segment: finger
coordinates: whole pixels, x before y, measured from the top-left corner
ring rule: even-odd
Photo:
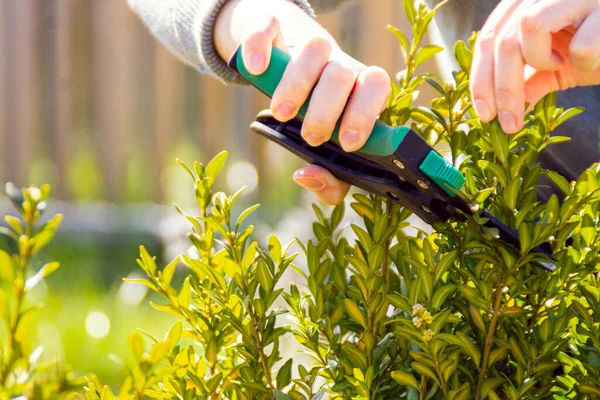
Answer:
[[[268,62],[271,57],[271,51],[273,44],[281,45],[282,40],[279,22],[277,18],[273,16],[268,16],[251,29],[242,41],[242,55],[244,63],[250,73],[254,75],[259,75],[265,72],[268,67]]]
[[[507,21],[519,4],[521,0],[510,0],[501,2],[492,13],[484,25],[479,35],[475,45],[473,60],[470,76],[470,88],[472,95],[474,107],[480,119],[484,122],[488,122],[492,120],[497,113],[497,108],[495,100],[494,83],[494,52],[497,36]]]
[[[348,60],[344,57],[338,57],[327,64],[311,96],[310,103],[303,124],[302,131],[302,135],[310,145],[317,146],[329,140],[337,122],[341,116],[350,94],[355,84],[357,73]]]
[[[377,118],[387,103],[391,91],[390,78],[386,71],[378,67],[368,67],[361,71],[357,79],[353,92],[344,112],[340,126],[340,144],[345,151],[355,151],[359,149],[364,145],[373,129]]]
[[[520,37],[523,55],[526,63],[534,68],[542,70],[556,70],[564,66],[564,60],[562,56],[552,48],[552,33],[556,32],[550,28],[556,22],[550,19],[559,17],[548,13],[548,6],[555,1],[540,1],[527,7],[522,10],[520,25]]]
[[[330,205],[336,205],[342,203],[350,188],[349,184],[339,180],[333,176],[330,172],[323,168],[314,165],[310,165],[299,170],[294,173],[294,180],[299,184],[312,192],[323,202]]]
[[[509,23],[503,29],[498,39],[495,52],[495,96],[498,112],[498,119],[503,129],[506,133],[516,133],[523,127],[524,113],[525,92],[524,81],[524,71],[525,63],[522,54],[518,34],[518,28],[515,23]]]
[[[293,118],[306,100],[319,79],[331,55],[331,44],[327,39],[318,37],[310,40],[304,45],[303,49],[294,55],[287,66],[282,78],[273,95],[271,102],[271,109],[276,119],[284,122]]]
[[[570,44],[569,49],[572,65],[578,70],[584,72],[590,72],[598,69],[600,62],[600,36],[598,33],[598,28],[600,25],[600,8],[597,8],[585,19],[578,29]]]

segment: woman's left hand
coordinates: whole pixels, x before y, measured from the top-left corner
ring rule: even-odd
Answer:
[[[471,92],[475,108],[482,121],[489,122],[497,116],[504,132],[515,133],[523,128],[526,101],[533,105],[549,93],[574,87],[600,84],[600,0],[503,0],[496,8],[487,20],[478,37],[475,47],[471,75]]]

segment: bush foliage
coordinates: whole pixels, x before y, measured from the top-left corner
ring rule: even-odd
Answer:
[[[148,279],[135,281],[162,295],[163,301],[153,307],[176,316],[178,320],[162,339],[136,332],[129,338],[133,358],[130,375],[116,394],[91,376],[85,391],[88,399],[140,398],[201,399],[441,399],[600,398],[600,283],[598,279],[600,256],[600,164],[592,166],[573,182],[541,167],[537,157],[544,148],[568,139],[550,135],[557,126],[583,110],[557,108],[555,95],[548,95],[527,114],[526,127],[516,135],[504,135],[497,122],[481,123],[472,108],[468,83],[475,34],[467,43],[458,42],[453,50],[460,69],[453,74],[454,82],[441,83],[431,74],[418,75],[415,69],[443,49],[420,43],[436,11],[404,0],[405,11],[413,30],[412,41],[392,26],[408,65],[393,84],[393,94],[381,120],[392,125],[408,124],[433,145],[445,146],[453,163],[468,179],[461,195],[473,205],[475,216],[436,225],[434,233],[410,228],[410,212],[390,200],[363,193],[354,194],[348,211],[343,204],[326,212],[315,205],[314,239],[304,243],[297,241],[302,257],[271,235],[265,249],[252,239],[252,227],[243,223],[257,205],[238,214],[234,207],[239,194],[213,193],[213,185],[225,163],[226,153],[222,153],[206,165],[196,162],[191,169],[183,166],[193,181],[199,211],[190,215],[178,208],[191,225],[190,250],[161,269],[142,246],[138,263]],[[500,240],[496,231],[485,227],[484,209],[520,233],[520,252]],[[283,337],[291,338],[315,361],[308,366],[282,357]],[[536,267],[537,262],[550,260],[532,250],[545,241],[551,244],[558,270],[551,273]],[[430,84],[440,93],[429,108],[412,106],[422,84]],[[543,175],[551,179],[560,195],[541,201],[537,190]],[[174,288],[171,280],[180,262],[188,271],[182,287]],[[293,273],[300,284],[282,285],[283,274]],[[342,227],[344,215],[352,213],[355,223]]]
[[[41,225],[40,220],[47,206],[47,200],[51,189],[47,184],[39,188],[33,186],[20,190],[10,183],[4,189],[19,216],[5,216],[6,227],[0,227],[0,237],[5,238],[8,244],[9,251],[0,250],[0,318],[3,323],[3,327],[0,357],[0,399],[9,399],[21,396],[33,399],[60,399],[73,398],[76,391],[82,388],[86,381],[72,373],[69,366],[61,367],[56,359],[45,357],[43,347],[34,344],[30,330],[32,321],[45,305],[28,300],[28,295],[43,280],[59,268],[59,263],[53,262],[45,263],[40,269],[34,269],[31,261],[53,238],[62,220],[62,215],[57,214]]]

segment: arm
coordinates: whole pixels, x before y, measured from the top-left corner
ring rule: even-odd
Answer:
[[[157,39],[167,48],[182,61],[200,71],[214,76],[226,82],[237,83],[242,83],[240,79],[228,68],[222,58],[217,55],[213,38],[213,34],[218,16],[224,7],[231,9],[231,5],[239,3],[239,1],[219,0],[128,0],[131,7]],[[301,12],[303,18],[312,19],[315,15],[307,0],[262,0],[262,6],[251,10],[250,15],[256,16],[259,10],[264,13],[266,3],[289,3],[286,8]],[[241,3],[250,2],[256,5],[257,1],[245,0]]]

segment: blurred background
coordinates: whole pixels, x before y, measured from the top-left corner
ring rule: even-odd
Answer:
[[[268,106],[268,100],[252,88],[228,87],[182,64],[153,38],[123,0],[0,0],[0,181],[23,185],[51,183],[54,195],[47,214],[65,213],[65,220],[56,239],[36,263],[58,259],[62,268],[32,294],[32,301],[44,299],[49,304],[32,333],[51,353],[55,353],[82,373],[94,371],[107,383],[118,384],[124,373],[118,359],[127,360],[127,336],[138,327],[161,337],[170,325],[169,317],[149,307],[144,287],[122,283],[122,277],[139,275],[135,260],[141,243],[164,264],[186,248],[187,222],[174,211],[173,202],[195,214],[192,182],[174,160],[206,162],[223,149],[229,151],[229,159],[217,187],[227,193],[248,186],[237,212],[259,201],[262,205],[249,222],[256,225],[256,238],[260,241],[275,232],[283,241],[311,237],[312,196],[297,188],[290,178],[302,161],[250,132],[248,127],[258,112]],[[410,36],[399,0],[356,0],[343,7],[321,13],[319,18],[349,53],[364,63],[383,66],[393,77],[404,65],[397,41],[385,26],[392,23]],[[0,197],[0,212],[14,214],[5,197]],[[433,93],[423,91],[418,103],[427,104]]]

